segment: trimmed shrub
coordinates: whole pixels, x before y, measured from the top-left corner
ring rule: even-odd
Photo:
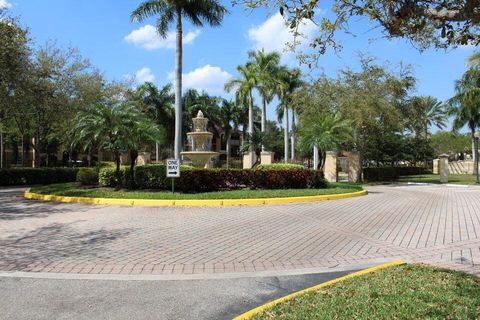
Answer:
[[[124,184],[125,176],[125,167],[121,168],[119,173],[117,176],[115,168],[111,168],[107,167],[107,168],[100,169],[99,174],[98,182],[100,187],[114,187],[121,186]]]
[[[310,178],[308,182],[308,188],[315,189],[319,189],[326,188],[328,187],[328,183],[324,176],[324,175],[323,171],[314,171],[314,173]]]
[[[78,170],[78,168],[12,168],[8,169],[0,169],[0,186],[30,185],[37,184],[46,184],[70,182],[75,182]]]
[[[303,165],[295,164],[275,163],[273,164],[259,164],[256,168],[255,166],[255,170],[304,170],[304,166]]]
[[[248,187],[254,189],[278,189],[301,188],[326,188],[327,184],[323,177],[323,173],[309,170],[252,170],[230,169],[199,169],[186,166],[181,166],[181,177],[175,180],[175,188],[180,191],[187,193],[202,192],[236,189]],[[171,188],[171,179],[166,178],[166,169],[164,165],[148,165],[135,168],[135,187],[139,189],[150,189],[167,190]],[[133,185],[130,180],[129,167],[122,167],[120,174],[116,177],[114,168],[105,168],[100,170],[99,177],[99,185],[105,187],[130,187]]]
[[[96,168],[79,168],[76,179],[77,183],[78,182],[82,185],[94,185],[98,184],[99,176],[98,172]]]
[[[369,167],[367,168],[363,168],[363,176],[365,181],[375,182],[384,181],[393,181],[398,180],[400,176],[412,175],[416,175],[423,174],[431,172],[430,171],[420,167]]]

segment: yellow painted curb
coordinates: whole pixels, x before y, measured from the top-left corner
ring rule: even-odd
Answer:
[[[110,205],[139,206],[227,206],[250,205],[254,206],[263,205],[297,203],[344,199],[367,195],[369,193],[365,190],[349,193],[328,195],[306,196],[295,197],[273,198],[243,199],[221,199],[199,200],[172,200],[136,199],[95,198],[83,197],[74,197],[51,195],[45,195],[31,192],[28,189],[24,194],[24,198],[34,200],[53,201],[67,203],[80,203],[87,204]]]
[[[245,320],[249,319],[255,315],[260,313],[277,305],[281,303],[292,299],[300,295],[310,292],[315,291],[351,278],[357,277],[371,273],[378,270],[383,269],[390,267],[406,264],[404,261],[398,260],[362,270],[357,272],[322,283],[305,289],[301,290],[280,298],[272,301],[248,311],[232,319],[235,320]]]

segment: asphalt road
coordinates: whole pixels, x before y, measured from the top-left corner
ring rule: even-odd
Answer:
[[[109,319],[122,320],[143,319],[229,319],[261,304],[293,292],[350,273],[344,271],[340,272],[274,277],[260,277],[229,279],[166,281],[84,280],[64,280],[0,277],[0,319],[5,320],[41,319],[56,320],[73,319],[77,320]]]

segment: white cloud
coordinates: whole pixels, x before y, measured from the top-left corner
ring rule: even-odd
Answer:
[[[299,27],[298,32],[302,35],[295,38],[294,36],[286,24],[284,19],[279,12],[269,18],[260,25],[251,27],[248,31],[248,37],[253,43],[254,48],[258,50],[263,48],[267,51],[278,51],[288,55],[285,51],[287,43],[291,44],[295,41],[301,45],[306,43],[308,39],[310,39],[314,33],[317,27],[310,21],[306,21]]]
[[[223,70],[220,67],[212,66],[208,64],[204,66],[182,75],[183,81],[183,90],[191,89],[195,89],[199,91],[205,90],[207,92],[211,94],[219,94],[223,93],[225,84],[232,76],[228,72]],[[172,71],[168,76],[169,80],[174,80],[174,74]]]
[[[125,73],[124,78],[126,81],[130,81],[134,83],[139,85],[144,83],[145,82],[152,82],[155,80],[155,76],[150,68],[146,67],[144,67],[136,71],[134,75],[130,74],[126,74]]]
[[[124,37],[124,40],[129,43],[133,44],[138,47],[143,48],[147,50],[153,50],[162,48],[175,49],[175,32],[168,32],[166,38],[162,38],[158,33],[155,27],[149,24],[144,26],[132,31],[131,33]],[[191,44],[200,33],[198,29],[194,31],[190,31],[183,35],[183,44]]]
[[[135,80],[137,83],[152,82],[155,80],[155,77],[150,68],[146,67],[144,67],[136,72],[135,76]]]
[[[8,9],[8,8],[12,7],[12,6],[11,2],[10,4],[8,0],[0,0],[0,10],[4,9]]]

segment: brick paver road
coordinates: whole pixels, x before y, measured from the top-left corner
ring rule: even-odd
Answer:
[[[343,266],[368,263],[388,258],[396,258],[445,266],[480,274],[480,189],[474,187],[388,186],[369,187],[369,196],[344,200],[304,204],[251,207],[201,208],[173,207],[115,207],[60,204],[22,200],[20,189],[0,189],[0,271],[18,271],[93,274],[177,274],[245,272]]]

